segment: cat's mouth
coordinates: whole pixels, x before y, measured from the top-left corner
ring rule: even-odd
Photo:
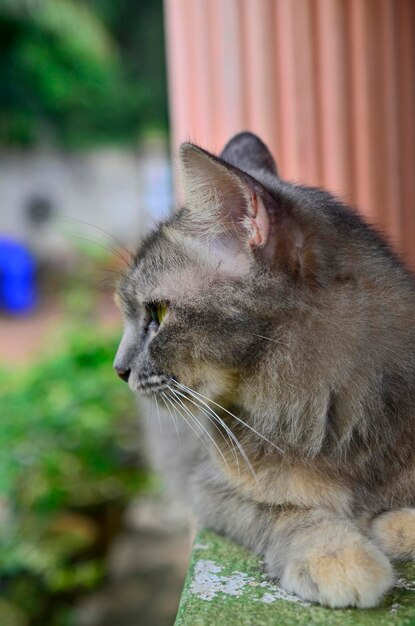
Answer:
[[[142,375],[135,377],[134,383],[134,391],[138,392],[145,395],[154,395],[164,391],[168,391],[170,385],[172,381],[171,377],[161,373],[152,373],[150,374]]]

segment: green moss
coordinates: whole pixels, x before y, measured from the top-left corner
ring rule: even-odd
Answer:
[[[256,557],[232,542],[209,531],[203,530],[196,539],[185,585],[180,604],[175,626],[271,626],[317,625],[344,626],[355,625],[364,626],[406,626],[415,625],[415,564],[406,564],[399,567],[398,584],[385,599],[381,607],[368,610],[356,609],[334,610],[303,602],[299,599],[287,594],[265,576],[262,562]]]

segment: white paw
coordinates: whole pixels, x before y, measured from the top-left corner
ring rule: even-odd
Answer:
[[[333,608],[350,607],[368,608],[377,606],[385,592],[392,586],[394,579],[393,571],[390,563],[386,556],[372,544],[360,542],[351,542],[350,545],[331,550],[327,548],[323,551],[311,548],[306,554],[289,561],[284,571],[280,582],[283,588],[307,600]]]

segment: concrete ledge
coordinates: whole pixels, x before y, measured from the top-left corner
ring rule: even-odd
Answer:
[[[210,531],[202,530],[197,536],[176,620],[175,626],[298,626],[302,625],[359,626],[415,626],[415,563],[399,565],[397,584],[378,609],[356,609],[334,610],[307,603],[281,589],[264,574],[262,563],[259,559],[228,540]]]

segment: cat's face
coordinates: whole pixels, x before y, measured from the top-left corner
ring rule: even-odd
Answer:
[[[289,322],[290,316],[318,292],[352,271],[347,262],[341,268],[338,262],[346,236],[338,237],[343,217],[336,225],[318,205],[330,202],[330,197],[322,192],[291,185],[280,180],[274,163],[266,147],[253,135],[244,133],[231,140],[219,159],[190,144],[182,145],[181,158],[186,208],[182,208],[147,238],[118,288],[118,297],[125,321],[125,331],[115,362],[115,368],[135,392],[163,394],[175,380],[212,398],[225,398],[233,402],[242,394],[264,356],[267,338],[275,335],[275,329]]]
[[[271,311],[266,294],[262,295],[264,278],[259,272],[255,289],[250,278],[255,272],[255,267],[250,268],[246,258],[234,249],[231,255],[224,245],[216,241],[202,241],[187,232],[188,216],[184,210],[158,229],[143,246],[119,287],[118,294],[125,322],[125,333],[116,361],[116,368],[130,370],[129,385],[135,391],[157,393],[166,388],[172,378],[211,397],[234,394],[245,370],[254,364],[259,334],[266,333]]]
[[[173,379],[212,397],[234,396],[249,369],[253,367],[259,354],[259,337],[266,334],[277,308],[284,306],[284,275],[272,269],[277,240],[273,232],[276,226],[272,198],[262,185],[242,171],[190,145],[184,145],[181,156],[187,207],[179,211],[147,238],[118,288],[118,300],[124,316],[125,332],[115,362],[115,368],[133,390],[148,393],[161,393]],[[265,146],[251,135],[245,134],[228,151],[229,155],[245,141],[254,167],[265,167],[264,174],[278,181],[275,166]],[[280,291],[280,301],[276,307],[275,292]],[[289,217],[283,214],[282,219],[288,221]]]

